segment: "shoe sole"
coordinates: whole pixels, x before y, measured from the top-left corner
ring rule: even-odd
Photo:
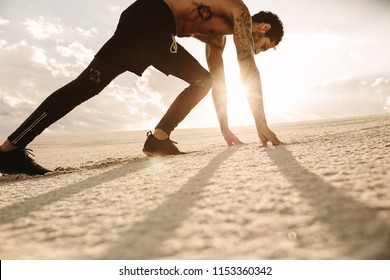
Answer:
[[[9,175],[24,174],[30,176],[35,176],[39,175],[41,176],[46,174],[50,172],[52,172],[53,171],[48,171],[48,172],[41,174],[43,173],[28,173],[20,171],[8,169],[0,168],[0,173],[4,174]]]
[[[188,154],[184,152],[182,152],[178,154],[171,154],[160,152],[153,152],[145,150],[143,150],[143,152],[146,156],[150,157],[163,156],[175,155],[179,155]]]
[[[20,172],[13,170],[5,169],[1,168],[0,171],[0,173],[9,175],[20,174],[21,174]]]

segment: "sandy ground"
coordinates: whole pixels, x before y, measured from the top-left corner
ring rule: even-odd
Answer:
[[[147,158],[140,153],[146,133],[114,133],[90,135],[71,135],[63,136],[44,134],[32,145],[37,161],[50,168],[61,167],[50,175],[34,177],[24,176],[0,176],[0,259],[390,259],[390,116],[371,117],[279,125],[271,126],[287,144],[282,146],[262,148],[257,145],[255,128],[242,128],[232,129],[248,144],[227,149],[217,129],[179,130],[173,137],[184,151],[193,151],[187,155]]]

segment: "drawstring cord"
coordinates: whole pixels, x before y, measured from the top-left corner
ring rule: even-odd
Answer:
[[[176,40],[174,35],[172,33],[171,37],[172,39],[172,43],[170,47],[170,52],[174,54],[175,53],[177,53],[178,48]]]

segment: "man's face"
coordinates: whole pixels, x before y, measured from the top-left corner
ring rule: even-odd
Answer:
[[[254,48],[255,54],[260,54],[258,53],[263,52],[271,48],[273,48],[275,47],[275,43],[271,41],[271,39],[264,34],[259,34],[253,33],[254,44]]]
[[[261,23],[253,22],[252,31],[252,35],[254,42],[254,48],[255,54],[266,51],[267,50],[275,47],[275,42],[272,42],[270,38],[266,36],[266,32],[271,28],[271,25],[267,23]]]

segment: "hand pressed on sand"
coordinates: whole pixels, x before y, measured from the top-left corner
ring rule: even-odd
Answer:
[[[272,130],[267,127],[263,129],[262,130],[262,131],[259,135],[262,145],[262,147],[267,147],[267,142],[270,141],[273,145],[277,146],[275,145],[285,144],[279,140],[276,135]]]
[[[245,144],[239,140],[230,130],[231,129],[228,129],[222,132],[223,136],[229,147],[230,146],[236,145],[240,145]]]

